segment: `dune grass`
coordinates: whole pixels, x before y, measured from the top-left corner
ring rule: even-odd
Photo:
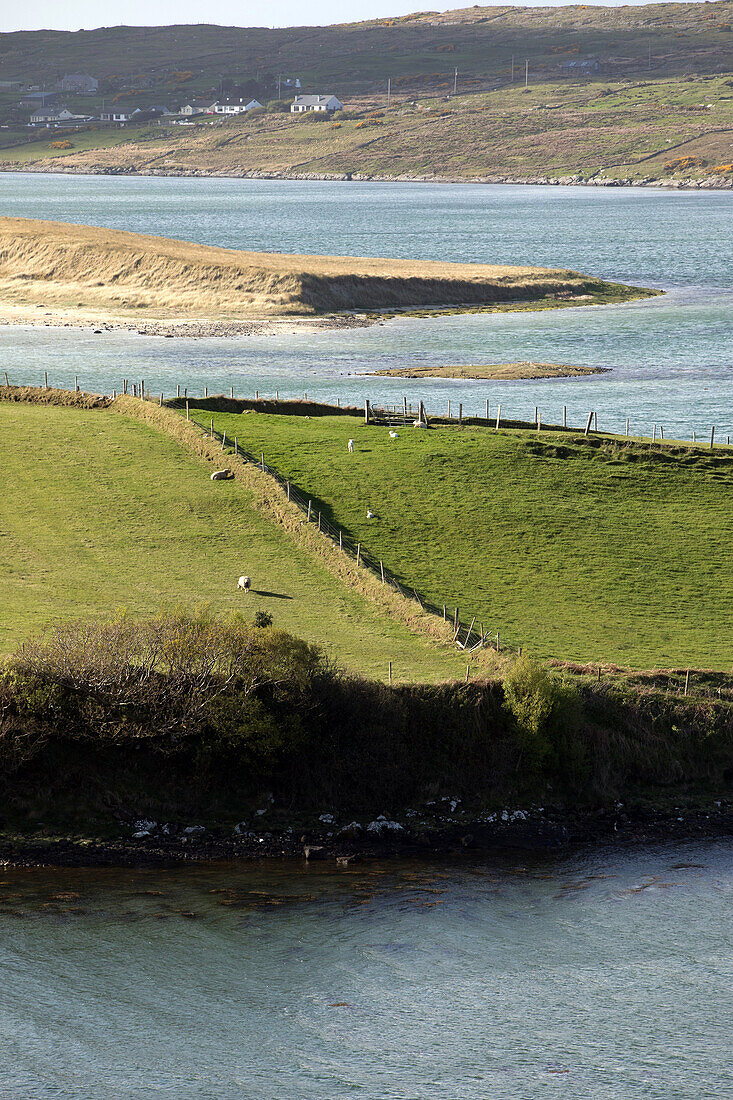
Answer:
[[[634,667],[696,666],[727,669],[733,661],[733,522],[730,509],[733,457],[731,450],[655,449],[644,443],[616,444],[571,433],[551,433],[538,439],[535,432],[439,427],[425,433],[401,428],[398,439],[390,439],[386,428],[366,427],[357,418],[303,418],[277,415],[214,413],[215,426],[267,460],[313,498],[315,506],[358,539],[404,581],[439,603],[458,604],[463,618],[474,614],[508,643],[522,645],[537,656],[586,661],[606,661]],[[195,414],[208,426],[211,412],[200,410]],[[347,453],[347,438],[355,439],[355,454]],[[367,521],[367,507],[377,514]]]
[[[465,666],[459,656],[409,632],[404,624],[382,615],[377,604],[339,584],[328,568],[255,507],[252,491],[239,482],[210,482],[211,467],[170,438],[111,409],[89,410],[0,403],[0,447],[4,486],[0,507],[0,652],[6,652],[35,631],[61,619],[110,613],[123,608],[135,613],[153,613],[164,607],[209,607],[216,612],[268,610],[277,625],[308,640],[321,643],[341,666],[384,680],[388,661],[393,660],[395,679],[436,681],[458,675]],[[245,597],[235,589],[238,575],[251,575],[253,592]]]
[[[336,311],[393,309],[398,307],[486,305],[509,302],[596,300],[597,296],[644,297],[647,293],[570,271],[536,267],[415,261],[399,259],[317,256],[246,252],[116,230],[31,219],[0,218],[0,295],[7,306],[67,310],[68,318],[93,316],[102,321],[150,316],[170,318],[225,319],[328,313]]]

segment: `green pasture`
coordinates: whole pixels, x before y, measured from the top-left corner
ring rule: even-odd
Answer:
[[[122,608],[141,615],[169,607],[209,607],[216,612],[268,610],[275,624],[309,640],[321,643],[339,664],[369,676],[385,679],[388,661],[393,660],[396,679],[439,680],[458,675],[465,666],[458,654],[438,649],[380,613],[377,605],[343,587],[319,561],[302,549],[275,522],[254,508],[250,492],[238,482],[211,482],[211,467],[169,438],[114,411],[35,406],[0,402],[0,457],[4,486],[0,501],[0,652],[6,652],[36,631],[58,620],[110,613]],[[236,591],[237,577],[243,573],[251,575],[253,592],[246,596]]]
[[[438,427],[426,432],[404,427],[393,441],[385,428],[364,425],[357,418],[215,413],[215,427],[273,465],[314,500],[314,506],[359,541],[403,581],[439,604],[459,605],[462,620],[474,615],[509,644],[522,645],[537,656],[609,662],[636,667],[696,666],[729,669],[733,663],[733,453],[728,447],[714,451],[585,440],[582,435],[464,427]],[[207,427],[212,413],[197,409],[195,414]],[[355,439],[355,453],[348,454],[347,439]]]

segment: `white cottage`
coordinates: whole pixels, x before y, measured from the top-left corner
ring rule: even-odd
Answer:
[[[296,95],[290,109],[292,113],[317,112],[326,112],[331,114],[344,109],[343,103],[334,95],[322,95]]]

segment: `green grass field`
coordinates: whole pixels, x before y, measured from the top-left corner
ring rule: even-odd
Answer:
[[[573,434],[538,437],[532,432],[443,427],[422,433],[407,427],[392,441],[386,428],[367,427],[355,418],[315,418],[217,413],[214,424],[283,473],[404,581],[439,603],[459,604],[462,618],[475,615],[510,644],[523,645],[536,656],[612,662],[635,667],[697,666],[730,669],[733,659],[733,521],[730,504],[733,481],[733,453],[726,448],[714,453],[687,451],[672,455],[639,443],[627,449],[593,448]],[[195,414],[208,426],[211,413],[200,410]],[[347,453],[347,438],[356,440],[355,454]],[[378,517],[366,520],[367,507]]]
[[[250,490],[238,482],[210,482],[211,467],[173,440],[112,410],[91,411],[0,402],[0,459],[3,471],[3,491],[0,503],[0,652],[6,652],[33,632],[57,620],[113,612],[121,607],[142,614],[173,606],[196,607],[207,605],[215,612],[266,609],[273,614],[276,625],[323,646],[343,667],[384,679],[388,660],[393,660],[396,679],[437,680],[458,676],[465,663],[450,651],[440,649],[380,613],[376,604],[342,586],[329,570],[254,506]],[[236,580],[242,572],[251,575],[253,591],[248,597],[236,592]]]

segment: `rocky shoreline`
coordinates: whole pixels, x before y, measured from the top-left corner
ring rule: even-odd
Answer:
[[[252,821],[239,823],[232,829],[192,825],[180,827],[139,818],[121,825],[119,835],[113,839],[58,835],[21,837],[0,834],[0,863],[4,868],[41,867],[164,866],[199,862],[280,860],[284,859],[326,862],[340,866],[375,858],[420,858],[511,849],[538,853],[561,852],[582,847],[733,837],[733,804],[721,799],[702,806],[661,809],[617,803],[611,807],[589,811],[549,807],[498,811],[473,817],[461,813],[457,800],[442,799],[423,812],[409,811],[398,820],[382,815],[370,822],[339,822],[330,814],[323,814],[309,826],[264,826],[265,811],[259,811],[259,827]]]
[[[117,167],[94,165],[85,168],[38,163],[1,166],[0,172],[116,176],[140,176],[186,178],[224,178],[281,181],[352,182],[511,185],[609,187],[641,187],[668,190],[733,190],[733,179],[720,176],[711,176],[698,179],[667,179],[652,177],[637,179],[596,176],[587,178],[574,174],[555,177],[537,176],[515,176],[504,174],[469,177],[432,174],[408,174],[376,175],[353,172],[346,173],[239,170],[213,170],[193,169],[186,171],[128,165]]]

